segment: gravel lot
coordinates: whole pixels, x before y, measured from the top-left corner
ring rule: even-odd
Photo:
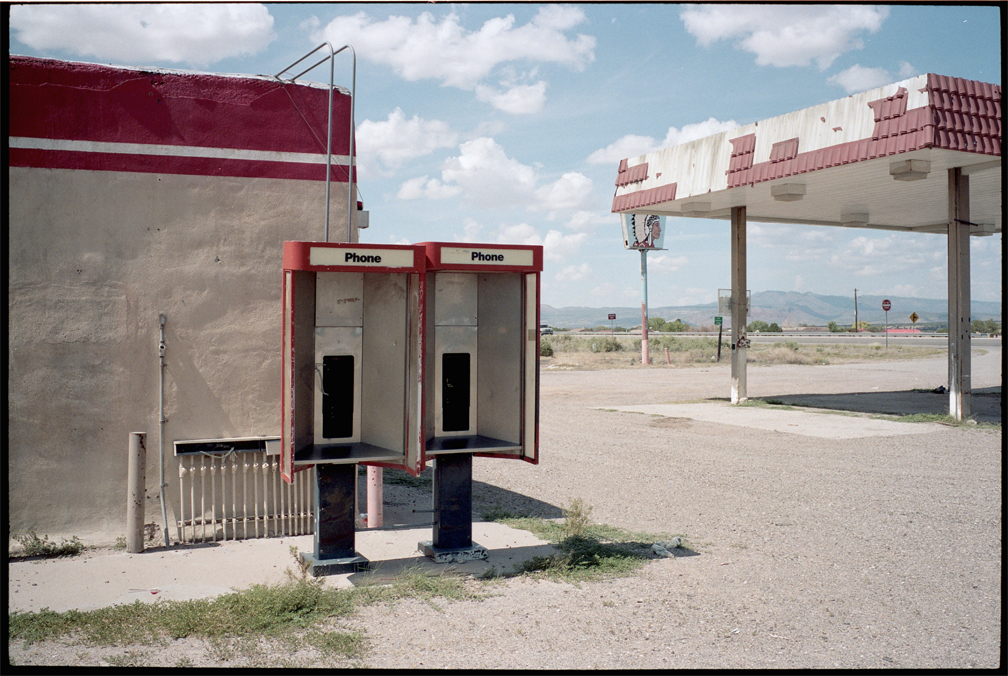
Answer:
[[[345,626],[365,630],[370,646],[362,666],[376,668],[536,669],[661,668],[993,668],[1001,667],[1002,489],[1002,435],[1000,429],[922,424],[922,433],[852,439],[828,439],[679,418],[615,412],[613,406],[727,398],[731,379],[725,362],[712,366],[584,371],[543,370],[541,380],[541,464],[477,458],[474,462],[474,513],[489,507],[555,519],[573,497],[592,505],[592,520],[632,530],[684,535],[697,555],[654,560],[638,576],[576,585],[513,578],[489,589],[496,595],[479,602],[444,602],[439,609],[417,600],[364,608]],[[891,392],[933,388],[946,382],[947,360],[939,358],[867,365],[748,367],[749,396],[798,400],[803,396],[848,394],[840,408],[871,410]],[[976,407],[1000,422],[1001,347],[972,356]],[[78,664],[126,650],[46,644],[25,648],[9,643],[9,658],[20,664]],[[181,641],[164,648],[137,647],[144,664],[175,665],[184,654],[193,666],[243,666],[218,659],[199,641]],[[916,392],[906,400],[909,407],[947,409],[947,396]],[[329,667],[305,652],[269,663]]]

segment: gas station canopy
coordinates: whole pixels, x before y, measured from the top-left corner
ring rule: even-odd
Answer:
[[[619,166],[612,208],[613,213],[639,213],[696,218],[728,219],[731,223],[732,404],[746,400],[746,304],[739,301],[746,296],[746,220],[945,234],[948,240],[949,414],[961,420],[969,416],[970,382],[970,235],[982,236],[1002,232],[1001,86],[934,74],[928,74],[622,161]]]
[[[989,235],[1002,229],[1001,86],[928,73],[862,93],[622,161],[619,167],[612,211],[701,218],[729,219],[732,207],[744,207],[749,221],[858,227],[915,232],[947,233],[949,218],[949,169],[958,168],[969,178],[969,234]]]

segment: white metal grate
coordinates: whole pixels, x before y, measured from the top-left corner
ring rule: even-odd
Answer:
[[[179,518],[176,522],[179,542],[200,542],[309,534],[313,532],[314,488],[314,468],[295,473],[293,484],[287,484],[280,475],[279,457],[253,451],[238,452],[231,450],[224,452],[206,452],[178,455],[180,497]]]

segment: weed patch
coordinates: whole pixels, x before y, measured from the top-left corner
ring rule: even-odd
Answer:
[[[669,540],[672,536],[633,532],[607,525],[589,523],[591,507],[576,498],[564,509],[564,520],[559,522],[527,517],[500,519],[511,527],[527,530],[544,540],[554,543],[561,552],[555,555],[534,557],[515,569],[513,575],[543,576],[555,580],[575,583],[598,578],[607,578],[632,575],[653,557],[651,551],[652,544],[660,540]],[[685,552],[691,551],[683,544]]]
[[[47,536],[39,537],[33,530],[15,538],[23,546],[23,556],[28,557],[42,557],[51,558],[78,555],[84,550],[84,546],[76,535],[70,540],[64,539],[58,544],[49,541]]]
[[[972,419],[960,420],[948,414],[922,414],[924,413],[899,416],[893,419],[897,422],[917,423],[926,422],[932,422],[955,427],[968,428],[1001,429],[1001,425],[996,423],[979,422]]]

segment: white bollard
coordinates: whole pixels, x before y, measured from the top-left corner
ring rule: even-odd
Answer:
[[[377,528],[383,526],[383,470],[381,467],[367,466],[367,528]]]

